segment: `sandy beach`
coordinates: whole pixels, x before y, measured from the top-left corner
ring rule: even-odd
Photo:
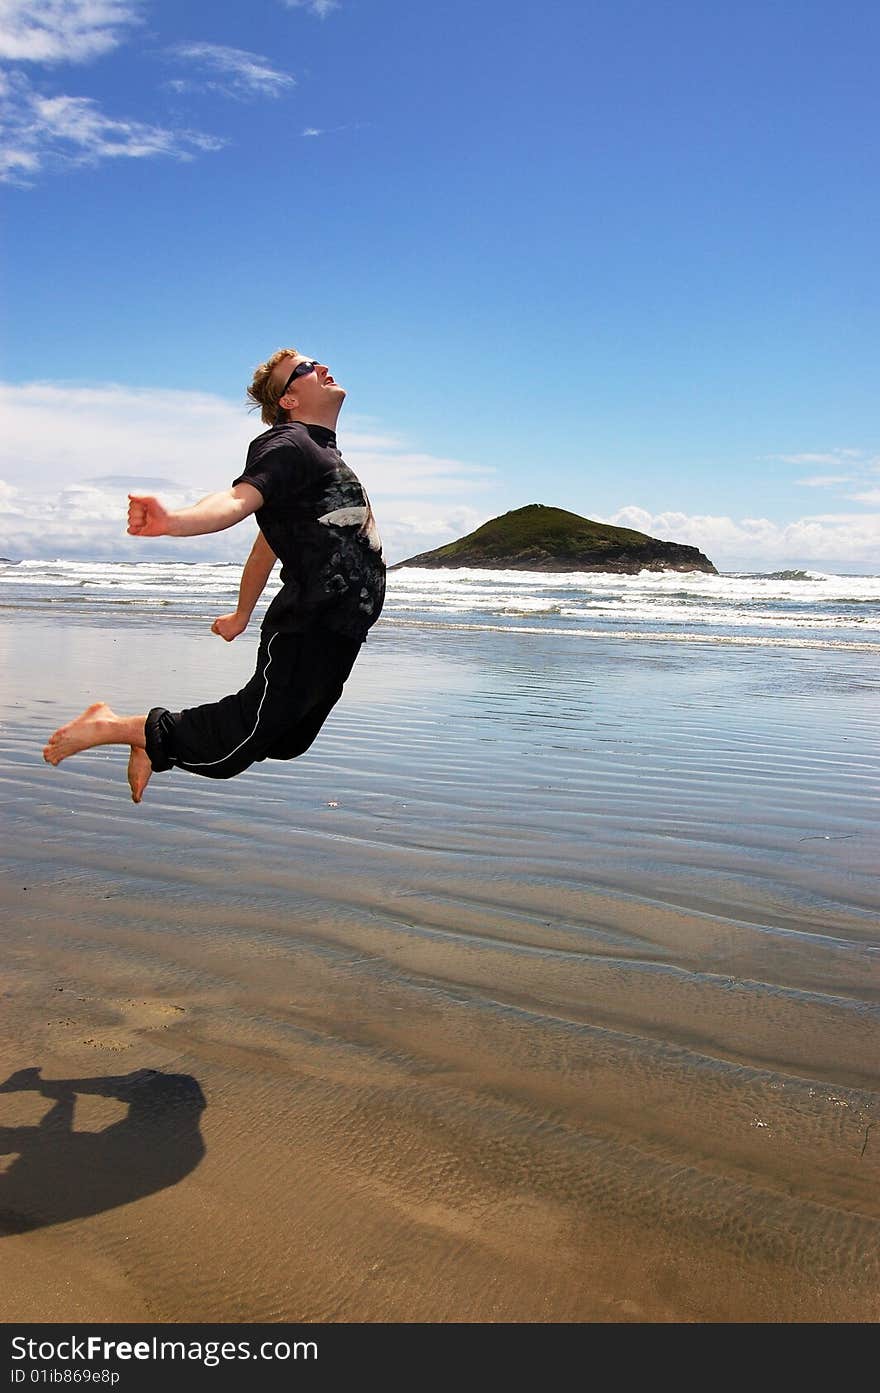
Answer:
[[[880,883],[877,878],[878,753],[876,661],[859,654],[377,627],[321,739],[301,761],[260,766],[227,784],[176,773],[155,777],[140,808],[128,801],[123,751],[95,750],[53,770],[39,758],[47,733],[98,696],[123,712],[210,700],[241,685],[252,666],[256,633],[227,646],[192,623],[47,618],[7,611],[0,615],[3,946],[0,1088],[0,1223],[4,1321],[875,1321],[880,1313]]]

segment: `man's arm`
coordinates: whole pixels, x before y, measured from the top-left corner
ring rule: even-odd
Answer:
[[[212,533],[227,529],[257,511],[263,505],[263,496],[257,488],[247,482],[240,482],[229,489],[209,495],[191,507],[178,510],[168,510],[153,496],[129,495],[128,526],[127,530],[130,535],[145,537],[172,536],[185,537]]]
[[[237,608],[233,613],[219,617],[212,625],[212,632],[230,642],[246,628],[256,603],[264,589],[277,557],[264,538],[263,533],[259,532],[243,569],[240,585]]]

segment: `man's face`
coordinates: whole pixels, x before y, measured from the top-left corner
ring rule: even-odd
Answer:
[[[279,401],[279,405],[288,411],[305,415],[313,414],[316,408],[325,407],[330,401],[340,406],[346,395],[345,389],[335,382],[326,365],[315,363],[311,370],[295,378]],[[275,372],[280,385],[284,384],[298,365],[313,362],[305,355],[290,356],[277,365]]]

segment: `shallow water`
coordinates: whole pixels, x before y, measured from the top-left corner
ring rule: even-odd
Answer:
[[[207,1099],[204,1160],[174,1188],[65,1223],[50,1208],[41,1229],[4,1238],[22,1263],[75,1232],[88,1272],[104,1272],[119,1311],[155,1310],[159,1319],[874,1319],[877,1311],[878,1062],[880,1058],[877,661],[858,651],[637,641],[381,624],[370,638],[339,705],[309,755],[290,764],[268,763],[225,785],[177,773],[155,777],[140,808],[127,801],[123,751],[94,750],[52,770],[38,756],[51,728],[98,696],[125,712],[213,699],[250,675],[256,634],[227,646],[191,621],[105,623],[33,613],[0,621],[6,716],[2,728],[7,987],[0,1056],[10,1070],[43,1062],[46,1076],[150,1067],[197,1079]],[[224,1200],[230,1221],[218,1230],[205,1213]],[[6,1125],[24,1094],[0,1095]]]

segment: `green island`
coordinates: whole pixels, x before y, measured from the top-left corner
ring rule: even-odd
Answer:
[[[533,503],[496,517],[466,536],[434,550],[408,558],[392,567],[471,568],[558,572],[587,571],[635,574],[642,570],[718,573],[711,561],[696,547],[660,540],[638,531],[597,522],[562,509]]]

